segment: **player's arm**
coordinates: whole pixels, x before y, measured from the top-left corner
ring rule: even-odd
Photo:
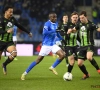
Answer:
[[[23,31],[29,34],[30,37],[32,37],[32,33],[26,29],[14,18],[15,24],[14,22],[15,26],[16,26]]]
[[[47,23],[46,22],[43,28],[43,34],[50,34],[55,32],[57,31],[51,30],[53,31],[49,31],[49,24]]]
[[[62,37],[58,31],[57,33],[57,38],[58,36],[59,40],[63,40],[62,41],[66,46],[66,42]]]
[[[67,32],[67,34],[74,33],[76,33],[79,28],[79,24],[75,24],[77,25],[73,28],[69,28]]]
[[[76,27],[72,28],[69,28],[67,32],[67,34],[74,33],[78,32],[77,31]]]
[[[92,23],[91,26],[92,31],[93,30],[98,30],[96,31],[100,32],[100,26],[99,28],[96,24]]]

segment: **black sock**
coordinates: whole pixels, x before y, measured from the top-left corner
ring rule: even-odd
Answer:
[[[88,73],[85,66],[83,65],[78,67],[80,68],[80,70],[86,75],[88,75]]]
[[[14,60],[10,60],[8,56],[8,59],[3,63],[5,66],[12,62]]]
[[[7,55],[6,54],[6,50],[4,50],[4,54],[5,58]]]
[[[73,68],[73,66],[69,64],[68,67],[68,72],[70,72],[70,74]]]
[[[66,62],[66,64],[69,64],[68,59],[69,58],[65,58]]]
[[[99,68],[99,67],[97,63],[94,58],[90,61],[91,63],[96,69],[97,71]]]

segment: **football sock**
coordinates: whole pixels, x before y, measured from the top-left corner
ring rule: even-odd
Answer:
[[[68,59],[69,58],[65,58],[66,62],[66,64],[69,64]]]
[[[6,50],[4,50],[4,54],[5,58],[7,55],[6,54]]]
[[[14,60],[10,60],[8,56],[7,60],[2,64],[6,66],[7,65],[13,61]]]
[[[34,63],[33,61],[27,69],[26,68],[26,73],[27,73],[36,65],[37,65],[36,61],[34,61]]]
[[[68,72],[70,72],[70,74],[73,68],[73,66],[69,64],[68,67]]]
[[[78,67],[80,68],[80,70],[86,75],[88,75],[88,73],[85,66],[83,65]]]
[[[54,68],[63,60],[56,59],[56,60],[52,66]]]
[[[94,58],[90,61],[93,66],[98,70],[99,70],[99,67],[97,63]]]

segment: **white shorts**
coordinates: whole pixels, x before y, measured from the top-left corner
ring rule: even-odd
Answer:
[[[13,36],[13,41],[17,41],[17,37],[15,36]]]
[[[61,49],[58,45],[55,45],[51,46],[42,46],[40,51],[39,54],[41,56],[45,56],[49,54],[50,52],[55,53],[59,50]]]

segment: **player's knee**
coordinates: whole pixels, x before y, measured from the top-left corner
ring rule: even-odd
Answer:
[[[83,62],[79,61],[78,60],[78,65],[79,67],[83,65]]]
[[[83,65],[82,63],[78,63],[78,65],[79,67]]]
[[[74,62],[72,61],[70,62],[69,60],[69,64],[73,66],[74,64]]]
[[[87,55],[87,60],[91,61],[92,59],[92,57],[88,57]]]
[[[65,55],[64,53],[61,53],[59,56],[60,59],[64,59]]]
[[[17,55],[17,50],[16,52],[15,50],[11,52],[9,57],[10,59],[14,59]]]

